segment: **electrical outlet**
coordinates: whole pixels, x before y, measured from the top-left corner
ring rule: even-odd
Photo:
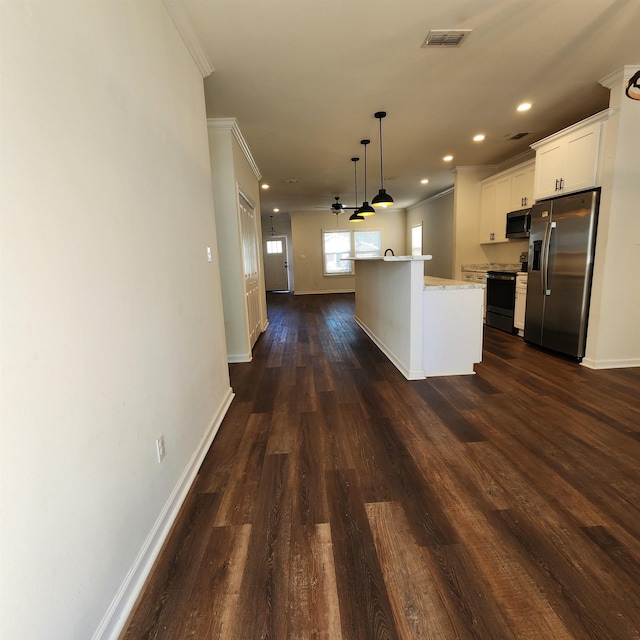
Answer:
[[[158,463],[161,463],[165,456],[165,444],[163,434],[156,441],[156,449],[157,453]]]
[[[211,262],[212,260],[212,252],[211,247],[207,247],[207,258],[208,262]]]

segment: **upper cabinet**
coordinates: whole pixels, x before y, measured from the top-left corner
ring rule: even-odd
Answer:
[[[535,185],[534,195],[536,200],[573,192],[597,186],[599,182],[598,176],[600,143],[603,123],[610,114],[606,110],[531,145],[536,150]]]
[[[508,242],[506,235],[506,216],[508,212],[529,207],[533,204],[534,178],[535,165],[533,160],[521,164],[490,177],[482,181],[481,196],[480,225],[480,243],[487,243]]]
[[[531,207],[534,202],[534,190],[535,162],[531,161],[519,166],[513,173],[511,187],[511,202],[510,211]]]

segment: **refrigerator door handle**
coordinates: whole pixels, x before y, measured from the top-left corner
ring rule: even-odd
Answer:
[[[543,295],[548,296],[552,293],[549,288],[548,277],[548,266],[552,229],[556,227],[556,222],[547,222],[545,226],[542,261],[543,265],[542,282],[542,291]]]

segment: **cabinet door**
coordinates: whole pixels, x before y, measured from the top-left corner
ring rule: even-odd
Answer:
[[[496,181],[487,182],[482,185],[481,196],[480,225],[480,243],[486,243],[494,240],[494,230],[496,198]]]
[[[535,199],[539,199],[557,195],[560,193],[559,188],[560,180],[562,177],[564,167],[565,147],[562,141],[558,140],[550,143],[539,148],[536,154],[535,177]]]
[[[598,157],[601,123],[596,123],[580,130],[566,139],[566,159],[564,172],[562,177],[563,181],[562,188],[563,193],[571,192],[596,186],[597,180]]]
[[[532,165],[523,169],[514,172],[512,179],[511,196],[511,210],[516,210],[532,206],[533,204],[535,166]]]
[[[512,175],[507,175],[497,180],[496,185],[496,206],[494,214],[494,242],[507,242],[506,233],[506,214],[511,211],[512,193]]]

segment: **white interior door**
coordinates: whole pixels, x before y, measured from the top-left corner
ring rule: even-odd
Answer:
[[[287,248],[287,240],[286,236],[269,236],[264,239],[263,255],[265,274],[265,283],[267,291],[289,291],[288,277]]]
[[[255,209],[251,203],[239,194],[239,208],[242,238],[243,260],[245,299],[248,321],[250,348],[254,345],[260,333],[260,307],[258,274],[259,270],[259,257]]]

